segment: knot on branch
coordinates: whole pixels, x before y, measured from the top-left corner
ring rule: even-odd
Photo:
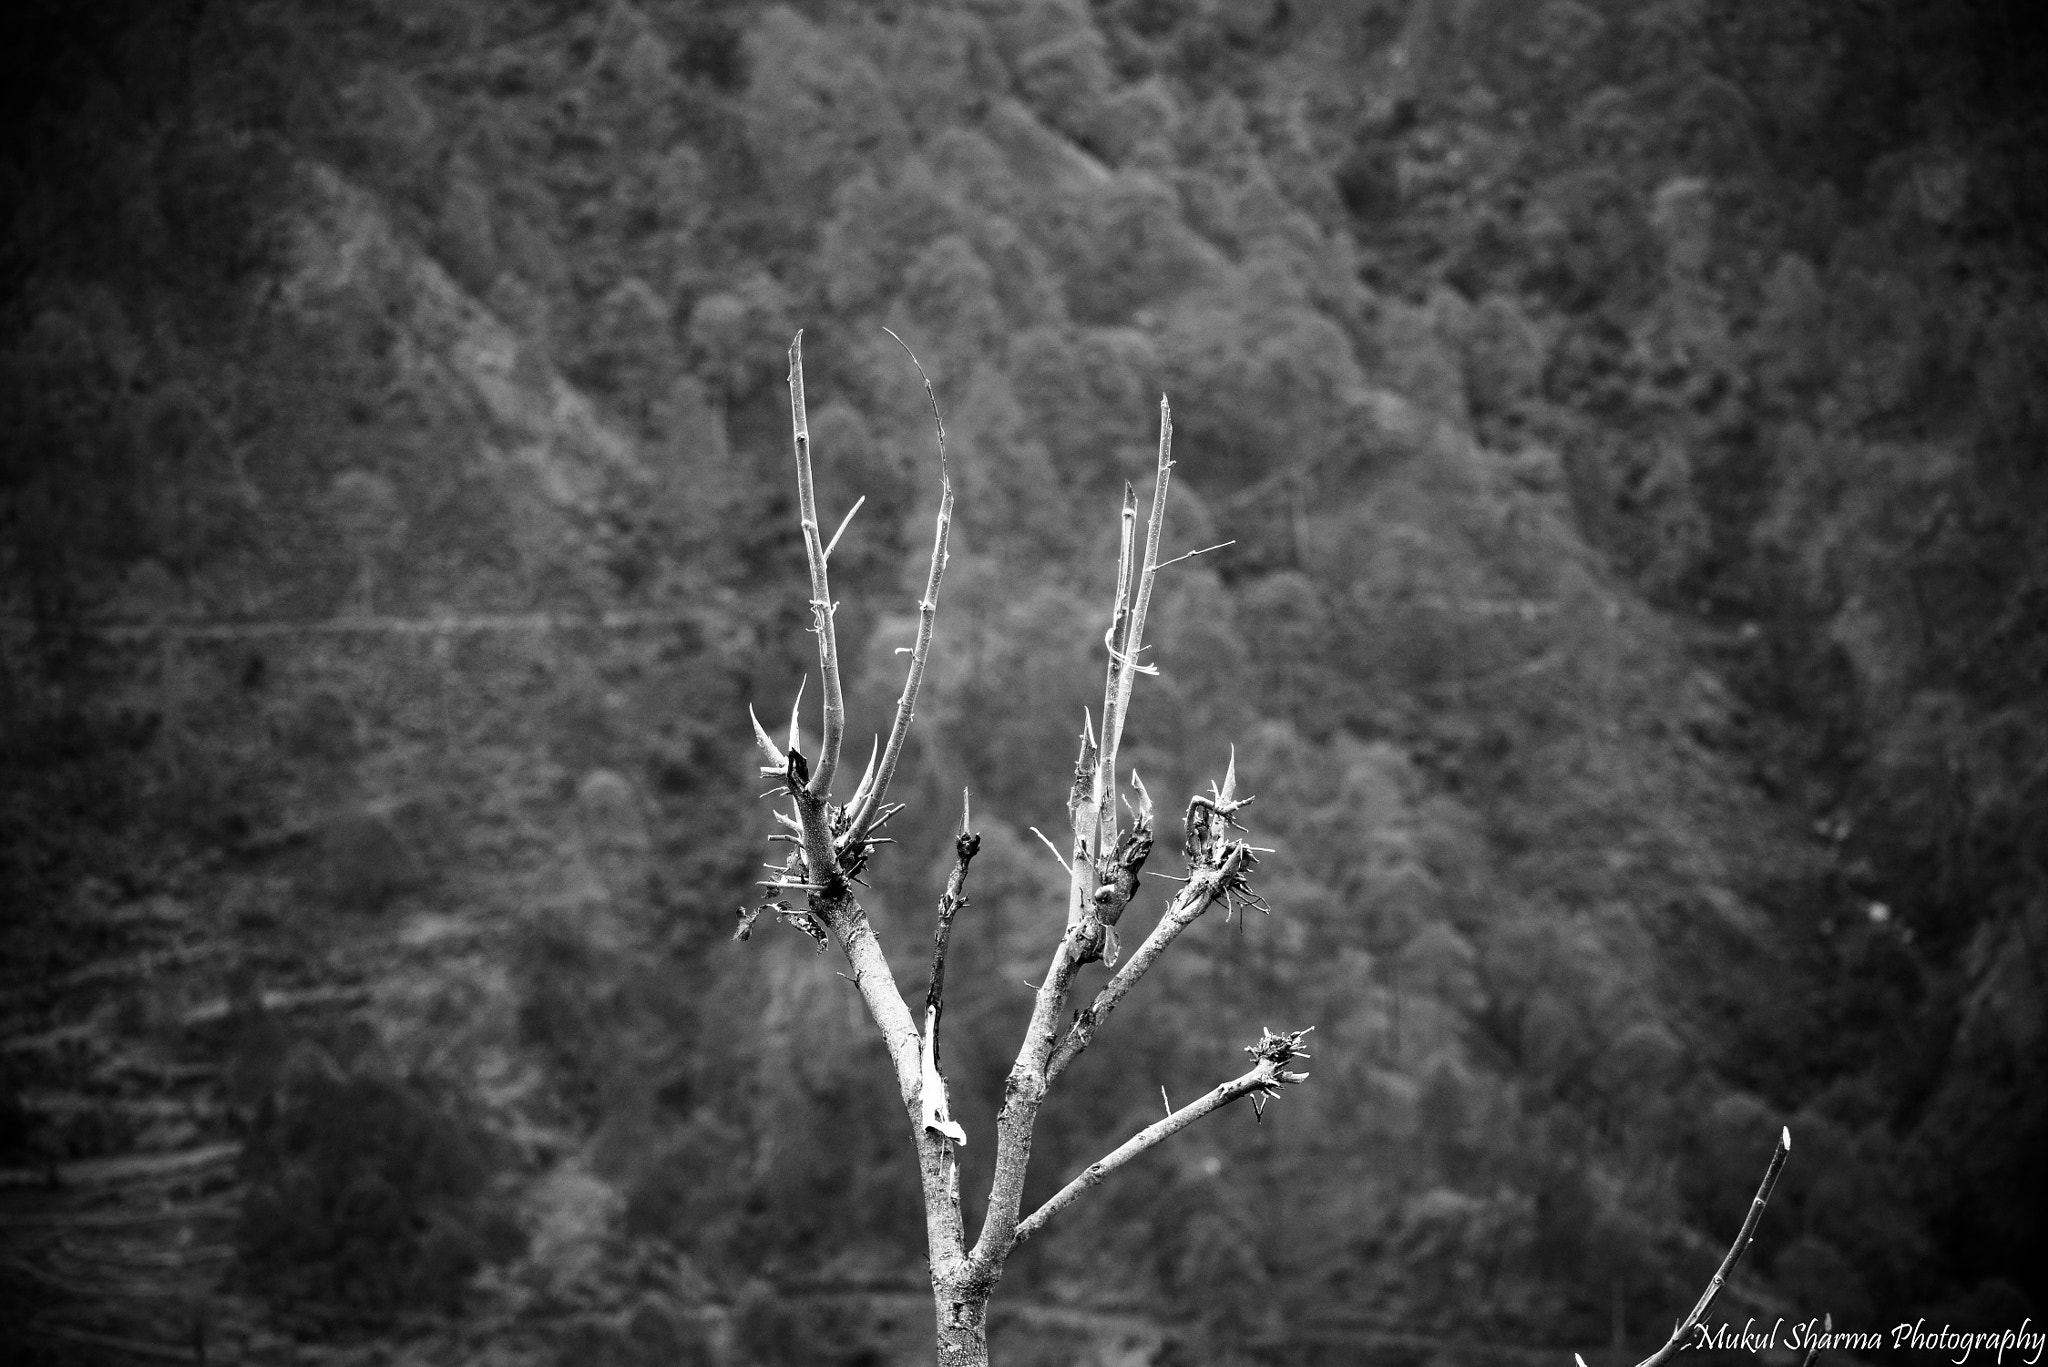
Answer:
[[[1267,1063],[1278,1069],[1298,1058],[1312,1058],[1303,1047],[1306,1037],[1315,1027],[1308,1027],[1301,1030],[1276,1033],[1263,1026],[1261,1040],[1243,1048],[1256,1062]],[[1297,1081],[1299,1078],[1289,1077],[1287,1081]]]
[[[1234,746],[1225,777],[1220,785],[1212,782],[1210,795],[1195,794],[1189,801],[1184,818],[1184,849],[1191,875],[1204,865],[1213,866],[1221,863],[1221,849],[1229,830],[1242,830],[1233,815],[1253,801],[1252,797],[1237,798]]]
[[[858,818],[852,805],[831,808],[827,823],[831,834],[833,849],[843,875],[847,880],[857,880],[881,844],[892,843],[892,839],[878,834],[879,829],[894,815],[903,809],[903,804],[885,802],[878,807],[864,830],[856,831],[855,824]]]
[[[1264,914],[1271,914],[1271,905],[1250,886],[1249,877],[1257,865],[1257,850],[1244,841],[1232,840],[1210,848],[1211,863],[1197,866],[1200,872],[1205,872],[1214,880],[1215,896],[1224,902],[1226,921],[1235,912],[1240,901]]]
[[[1149,823],[1138,826],[1124,835],[1111,855],[1097,864],[1098,886],[1091,897],[1098,916],[1105,924],[1113,926],[1136,892],[1141,871],[1155,843],[1151,827]]]
[[[1101,918],[1092,905],[1085,916],[1068,930],[1068,935],[1073,943],[1072,960],[1075,967],[1105,960],[1105,952],[1112,965],[1118,954],[1114,931]]]
[[[815,941],[820,953],[829,945],[828,925],[824,916],[808,903],[803,909],[794,909],[789,902],[773,895],[778,892],[797,891],[812,896],[843,892],[844,886],[835,872],[823,886],[806,880],[806,858],[799,848],[786,859],[775,877],[762,881],[762,886],[770,890],[759,906],[738,908],[738,922],[732,938],[736,941],[749,941],[754,924],[762,914],[772,912],[777,920],[798,930]],[[794,820],[777,813],[788,824],[795,825]]]
[[[1149,820],[1125,834],[1112,854],[1096,863],[1098,885],[1090,898],[1087,920],[1090,936],[1084,947],[1085,963],[1099,957],[1112,969],[1120,956],[1115,927],[1123,912],[1136,893],[1142,868],[1155,843]]]
[[[1185,817],[1184,851],[1191,868],[1209,862],[1226,840],[1227,831],[1244,829],[1234,818],[1234,814],[1255,800],[1250,797],[1232,801],[1198,794],[1190,798]]]
[[[1212,783],[1210,794],[1191,797],[1184,816],[1184,847],[1191,883],[1205,883],[1214,889],[1212,896],[1224,900],[1227,920],[1240,900],[1268,915],[1272,908],[1249,886],[1249,873],[1257,866],[1257,848],[1240,839],[1231,839],[1228,832],[1242,829],[1234,815],[1254,800],[1251,796],[1237,798],[1234,748],[1222,784]]]
[[[1263,1026],[1260,1041],[1244,1047],[1258,1065],[1256,1071],[1260,1076],[1249,1094],[1257,1121],[1262,1121],[1265,1104],[1279,1095],[1282,1084],[1297,1084],[1307,1080],[1309,1073],[1288,1071],[1286,1066],[1297,1059],[1311,1058],[1303,1046],[1306,1036],[1313,1028],[1277,1033]]]

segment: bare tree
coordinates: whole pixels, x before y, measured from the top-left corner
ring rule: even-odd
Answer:
[[[1126,826],[1119,818],[1118,750],[1137,676],[1157,671],[1141,661],[1146,620],[1158,571],[1171,469],[1171,411],[1162,396],[1156,481],[1141,552],[1136,541],[1136,492],[1126,484],[1099,734],[1092,717],[1084,717],[1068,807],[1072,827],[1066,923],[1039,987],[997,1119],[995,1169],[982,1227],[971,1246],[964,1229],[956,1151],[967,1135],[949,1111],[939,1044],[948,942],[979,842],[964,802],[954,866],[939,899],[933,956],[921,1022],[913,1015],[855,888],[899,805],[888,801],[929,655],[954,506],[937,397],[919,365],[937,429],[941,495],[928,574],[906,678],[885,743],[879,741],[849,798],[834,799],[846,717],[827,568],[833,541],[823,539],[816,506],[799,334],[789,349],[789,382],[799,504],[822,679],[822,741],[815,763],[799,749],[799,712],[793,708],[786,746],[778,746],[755,716],[754,734],[792,809],[775,814],[784,829],[773,837],[794,846],[761,905],[740,910],[739,940],[766,911],[826,946],[836,940],[892,1061],[920,1167],[941,1367],[987,1363],[987,1305],[1011,1252],[1109,1174],[1200,1118],[1248,1096],[1257,1112],[1286,1085],[1306,1080],[1292,1065],[1305,1057],[1304,1031],[1261,1032],[1248,1070],[1141,1131],[1089,1166],[1028,1216],[1021,1209],[1036,1119],[1054,1081],[1086,1050],[1105,1021],[1178,936],[1218,902],[1265,906],[1247,883],[1257,858],[1233,819],[1252,799],[1238,796],[1234,757],[1220,784],[1187,803],[1182,828],[1186,873],[1156,925],[1119,968],[1116,930],[1155,843],[1154,805],[1134,771]],[[1076,974],[1096,960],[1115,970],[1106,985],[1061,1028]]]
[[[1755,1236],[1759,1223],[1791,1150],[1790,1127],[1782,1127],[1779,1141],[1772,1153],[1763,1178],[1733,1242],[1690,1312],[1676,1320],[1668,1339],[1651,1354],[1637,1363],[1635,1367],[1662,1367],[1680,1350],[1704,1345],[1694,1340],[1705,1322],[1705,1318]],[[1815,1338],[1810,1344],[1800,1367],[1811,1367],[1821,1342]],[[1582,1355],[1574,1353],[1575,1367],[1588,1367]],[[1826,1316],[1826,1332],[1832,1334],[1832,1312]]]

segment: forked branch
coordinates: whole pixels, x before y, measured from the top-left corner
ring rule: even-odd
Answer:
[[[829,795],[844,734],[844,703],[827,566],[829,547],[822,541],[817,513],[799,332],[789,348],[791,417],[798,476],[799,514],[810,575],[814,629],[818,635],[825,704],[823,744],[814,766],[801,751],[797,716],[793,714],[787,747],[778,746],[755,719],[756,738],[769,761],[762,772],[778,778],[794,810],[777,816],[799,851],[768,884],[772,892],[802,892],[806,904],[801,912],[778,900],[764,906],[822,943],[835,937],[848,957],[853,979],[888,1045],[905,1104],[917,1118],[923,1079],[923,1038],[896,984],[873,928],[848,887],[877,840],[873,833],[894,809],[882,800],[900,753],[928,652],[939,584],[944,568],[953,501],[945,466],[943,427],[940,432],[942,498],[929,577],[922,602],[918,643],[886,751],[873,758],[853,799],[843,808],[834,808]],[[736,938],[744,939],[759,911],[743,909]]]
[[[1117,816],[1118,752],[1137,674],[1157,672],[1143,661],[1144,630],[1156,579],[1172,467],[1170,406],[1162,397],[1156,481],[1142,551],[1135,545],[1136,494],[1127,484],[1122,508],[1116,588],[1105,643],[1108,659],[1100,734],[1085,723],[1069,803],[1074,834],[1067,925],[1034,997],[1032,1015],[1008,1078],[997,1124],[996,1168],[985,1222],[970,1259],[983,1274],[994,1273],[1020,1234],[1020,1206],[1036,1114],[1054,1080],[1092,1042],[1096,1029],[1178,935],[1218,900],[1264,906],[1245,881],[1256,859],[1252,846],[1228,837],[1229,814],[1245,804],[1235,798],[1235,758],[1221,788],[1189,805],[1188,879],[1149,936],[1060,1039],[1060,1022],[1075,975],[1090,961],[1117,961],[1115,926],[1133,896],[1155,839],[1153,803],[1135,774],[1132,829],[1120,834]],[[1122,1162],[1240,1094],[1239,1084],[1265,1095],[1247,1079],[1237,1080],[1136,1137],[1057,1199],[1062,1205]]]
[[[1218,846],[1209,862],[1198,865],[1145,939],[1096,995],[1090,1005],[1078,1012],[1065,1037],[1049,1054],[1044,1070],[1048,1086],[1092,1043],[1099,1027],[1169,946],[1181,934],[1217,902],[1241,887],[1256,858],[1250,848],[1241,841]]]
[[[925,384],[937,435],[941,494],[930,561],[909,667],[885,741],[878,738],[859,782],[843,806],[831,794],[844,737],[846,717],[827,564],[858,503],[826,542],[818,520],[799,333],[789,348],[789,381],[799,500],[824,692],[824,742],[815,760],[803,754],[796,712],[782,745],[755,719],[755,737],[790,811],[777,811],[778,839],[798,847],[767,881],[764,906],[742,911],[737,939],[767,910],[824,945],[836,941],[846,955],[851,978],[886,1041],[916,1143],[925,1198],[930,1264],[939,1301],[938,1356],[943,1364],[986,1364],[986,1302],[1011,1250],[1107,1175],[1203,1116],[1246,1096],[1258,1111],[1284,1086],[1307,1078],[1287,1065],[1301,1057],[1304,1032],[1262,1034],[1251,1070],[1139,1132],[1077,1177],[1025,1221],[1019,1218],[1035,1120],[1051,1081],[1089,1045],[1095,1031],[1175,938],[1216,902],[1262,904],[1244,881],[1255,863],[1254,848],[1229,834],[1236,799],[1234,758],[1220,788],[1190,804],[1187,817],[1188,878],[1148,936],[1061,1039],[1061,1020],[1075,976],[1089,962],[1117,963],[1116,924],[1133,897],[1155,842],[1155,811],[1144,785],[1133,772],[1130,829],[1119,823],[1118,753],[1137,675],[1158,672],[1143,659],[1145,627],[1157,575],[1171,468],[1171,408],[1161,399],[1157,475],[1142,547],[1137,543],[1135,490],[1125,487],[1100,724],[1086,718],[1068,806],[1073,835],[1067,921],[1037,993],[996,1125],[995,1171],[982,1230],[969,1254],[962,1222],[956,1148],[968,1138],[949,1112],[939,1050],[950,939],[979,842],[964,804],[951,875],[939,902],[922,1022],[914,1017],[853,888],[880,838],[876,830],[900,807],[886,798],[900,764],[931,648],[954,507],[943,420],[933,385],[909,347],[895,333]]]

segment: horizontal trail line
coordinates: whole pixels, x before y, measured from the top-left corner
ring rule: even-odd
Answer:
[[[618,630],[702,622],[702,610],[681,611],[610,611],[598,614],[548,613],[510,613],[411,618],[383,616],[360,616],[319,619],[278,619],[247,621],[69,622],[0,616],[0,634],[23,635],[46,634],[119,641],[164,639],[235,640],[298,635],[395,635],[426,636],[589,629]]]

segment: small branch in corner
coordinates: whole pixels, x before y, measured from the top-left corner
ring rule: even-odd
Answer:
[[[1728,1252],[1690,1313],[1676,1324],[1669,1339],[1654,1353],[1640,1362],[1636,1367],[1660,1367],[1684,1347],[1684,1342],[1705,1317],[1735,1266],[1753,1239],[1756,1228],[1790,1152],[1791,1141],[1788,1127],[1781,1127],[1781,1135],[1743,1224]]]

